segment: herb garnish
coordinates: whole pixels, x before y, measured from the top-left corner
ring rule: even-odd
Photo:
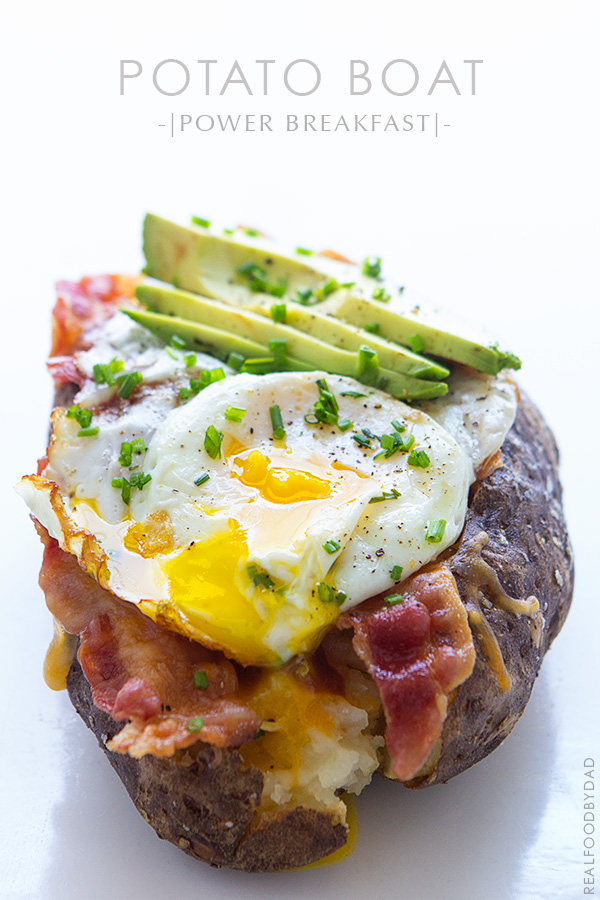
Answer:
[[[276,440],[280,440],[284,439],[286,434],[279,405],[275,404],[270,407],[269,410],[272,426],[273,436]]]
[[[428,525],[427,531],[425,536],[425,540],[430,543],[438,543],[441,541],[444,534],[447,522],[443,519],[436,519],[430,521]]]
[[[209,425],[207,429],[204,440],[204,447],[209,456],[213,459],[221,458],[221,443],[224,435],[213,425]]]

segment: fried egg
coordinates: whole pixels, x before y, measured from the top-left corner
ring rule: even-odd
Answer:
[[[24,478],[19,489],[36,518],[105,587],[163,625],[224,652],[244,665],[276,665],[314,647],[341,612],[395,586],[454,542],[462,529],[475,461],[468,442],[461,442],[428,414],[345,377],[318,372],[283,372],[266,375],[228,374],[183,403],[178,395],[185,364],[169,355],[173,365],[162,359],[163,349],[144,346],[148,378],[134,396],[126,403],[109,391],[84,390],[78,399],[93,407],[97,434],[82,437],[79,423],[62,410],[55,411],[47,466],[42,476]],[[323,379],[339,404],[339,425],[313,421]],[[381,452],[381,435],[397,432],[411,449],[425,454],[427,466],[416,465],[410,451]],[[124,442],[135,442],[138,452],[125,461],[119,451]],[[283,431],[276,434],[272,410],[277,409]],[[207,358],[196,361],[199,367],[222,365]],[[82,353],[81,368],[93,361]],[[103,352],[114,353],[115,339]]]

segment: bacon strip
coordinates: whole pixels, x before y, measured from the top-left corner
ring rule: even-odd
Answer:
[[[387,725],[385,738],[393,763],[393,773],[401,782],[412,779],[423,766],[441,733],[447,710],[449,694],[471,674],[475,659],[474,647],[466,612],[450,570],[444,563],[428,567],[402,584],[403,603],[384,606],[380,601],[369,601],[340,618],[339,628],[354,628],[353,645],[358,655],[365,663],[382,699]]]
[[[176,749],[189,746],[199,740],[222,747],[237,746],[255,736],[260,726],[260,717],[234,697],[239,684],[234,666],[224,656],[182,636],[161,628],[130,604],[121,601],[100,586],[79,567],[75,558],[61,550],[56,541],[38,526],[45,548],[40,580],[50,611],[68,632],[80,635],[79,659],[84,673],[91,686],[94,703],[118,721],[128,722],[110,743],[110,749],[137,757],[149,754],[160,757],[171,757]],[[209,688],[202,690],[194,685],[195,671],[205,671]],[[200,733],[188,730],[189,719],[204,719]]]
[[[113,315],[118,305],[133,296],[137,279],[128,276],[112,275],[82,278],[78,283],[63,281],[57,283],[58,297],[52,314],[52,340],[51,357],[72,355],[76,349],[81,349],[81,339],[85,331],[101,323]]]

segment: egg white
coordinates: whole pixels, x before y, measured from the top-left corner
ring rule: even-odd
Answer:
[[[108,588],[167,626],[219,648],[245,664],[276,664],[314,646],[339,613],[389,588],[426,564],[456,540],[462,528],[475,465],[500,446],[514,415],[514,395],[496,379],[487,379],[484,410],[481,379],[456,383],[457,402],[427,405],[432,416],[348,378],[318,372],[282,373],[260,376],[229,374],[185,403],[179,401],[179,387],[196,373],[186,370],[182,354],[172,354],[118,318],[92,350],[78,355],[78,365],[91,373],[95,362],[108,362],[115,354],[126,359],[126,370],[139,369],[144,377],[143,389],[128,404],[118,401],[113,390],[89,384],[76,400],[94,408],[95,437],[78,436],[79,425],[61,409],[53,415],[53,433],[43,480],[25,479],[21,491],[34,514],[68,551],[82,557],[80,534],[93,535],[104,558],[103,572]],[[365,448],[352,439],[364,430],[379,436],[392,431],[391,421],[400,421],[431,462],[425,469],[408,465],[408,452],[374,460],[381,446],[376,438]],[[346,432],[331,424],[308,424],[305,420],[319,398],[317,379],[325,379],[339,404],[339,419],[354,423]],[[125,503],[112,481],[138,471],[152,478]],[[121,443],[142,437],[146,448],[126,469],[118,462]],[[213,460],[204,447],[208,426],[214,426],[223,436],[219,454]],[[269,408],[279,406],[285,429],[285,439],[275,440]],[[427,541],[427,527],[434,519],[446,522],[440,542]],[[232,421],[225,415],[229,406],[246,410],[241,422]],[[222,367],[219,361],[198,355],[197,367]],[[263,485],[252,480],[258,470],[266,472]],[[375,498],[395,492],[402,496],[375,502]],[[329,585],[330,595],[319,593],[318,584]],[[363,396],[341,396],[350,391]]]

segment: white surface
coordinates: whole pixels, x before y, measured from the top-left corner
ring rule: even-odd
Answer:
[[[106,3],[98,7],[62,1],[11,7],[2,59],[7,92],[4,121],[10,138],[3,220],[4,347],[0,361],[4,387],[2,538],[3,568],[0,749],[0,896],[9,900],[91,898],[236,897],[453,898],[573,900],[583,895],[583,760],[600,757],[596,649],[600,623],[596,572],[598,496],[598,272],[598,137],[594,106],[596,22],[592,3],[405,3],[307,2],[300,8],[273,2]],[[41,680],[41,664],[52,627],[36,582],[40,553],[37,538],[11,486],[43,452],[51,389],[43,369],[53,280],[106,270],[136,270],[141,264],[139,229],[144,210],[184,217],[191,212],[251,224],[299,244],[332,245],[354,256],[378,253],[402,283],[484,321],[526,361],[519,381],[536,399],[558,435],[566,506],[577,562],[577,586],[573,612],[545,662],[530,704],[515,731],[491,757],[449,784],[414,794],[378,779],[359,799],[360,835],[355,855],[338,867],[286,875],[252,876],[207,868],[158,840],[137,812],[65,696],[51,693]],[[167,57],[289,60],[302,55],[322,61],[332,86],[308,103],[277,94],[267,99],[272,108],[321,112],[352,106],[336,73],[348,57],[388,60],[402,55],[433,67],[440,59],[485,58],[481,95],[431,102],[423,93],[411,104],[379,96],[369,103],[374,112],[406,104],[415,113],[439,109],[453,118],[452,134],[445,140],[389,141],[382,135],[258,135],[170,142],[156,126],[172,102],[144,90],[136,100],[117,96],[118,58],[159,60]],[[267,98],[236,98],[209,98],[213,109],[266,108]],[[198,92],[180,100],[177,109],[205,107]]]

